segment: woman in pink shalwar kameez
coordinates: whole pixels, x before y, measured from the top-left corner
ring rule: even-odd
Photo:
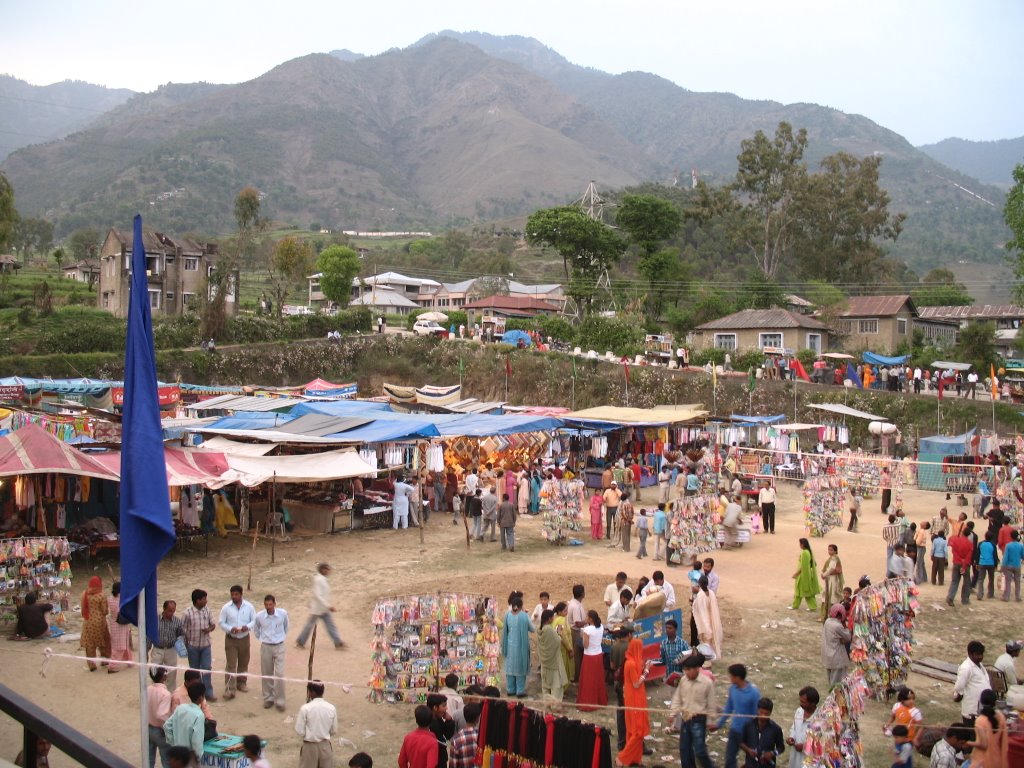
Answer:
[[[108,673],[114,673],[121,670],[125,665],[115,663],[119,661],[131,661],[131,624],[118,624],[116,620],[120,605],[120,582],[115,581],[112,585],[111,594],[107,599],[108,605],[107,621],[111,644],[110,661],[108,667]]]
[[[595,488],[589,502],[589,506],[591,525],[591,536],[593,540],[598,540],[603,538],[603,515],[602,513],[603,501],[600,489]]]

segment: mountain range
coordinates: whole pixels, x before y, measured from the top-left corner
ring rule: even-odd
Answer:
[[[1024,163],[1024,137],[991,141],[972,141],[956,138],[948,138],[935,144],[919,146],[919,149],[946,166],[978,179],[983,182],[1008,190],[1013,184],[1012,172],[1016,165]]]
[[[882,180],[893,200],[891,209],[909,213],[904,232],[892,250],[917,270],[955,261],[999,262],[1008,234],[1002,222],[1003,190],[947,166],[865,117],[815,105],[746,100],[727,93],[694,93],[655,75],[635,71],[616,75],[578,66],[531,38],[445,31],[424,38],[407,48],[369,57],[345,50],[302,57],[282,64],[254,80],[236,85],[174,84],[147,94],[110,94],[123,102],[58,141],[18,149],[0,167],[14,185],[20,213],[54,218],[59,234],[87,224],[101,229],[141,208],[152,225],[170,231],[215,233],[231,230],[234,195],[248,183],[264,192],[266,212],[280,222],[360,229],[423,229],[515,216],[577,198],[592,178],[604,192],[648,181],[686,185],[692,170],[711,183],[726,183],[734,173],[741,141],[760,129],[770,134],[781,119],[809,130],[808,162],[814,167],[823,156],[841,150],[858,155],[883,154]]]

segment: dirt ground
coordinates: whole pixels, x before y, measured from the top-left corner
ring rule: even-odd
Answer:
[[[376,597],[451,589],[488,593],[503,599],[515,587],[525,592],[528,611],[543,588],[556,600],[568,598],[573,582],[587,585],[586,606],[604,611],[601,595],[617,570],[626,570],[631,582],[663,565],[599,545],[553,548],[540,537],[540,518],[520,520],[516,553],[501,553],[498,544],[475,544],[467,551],[463,528],[451,526],[450,519],[434,517],[425,529],[425,545],[419,544],[420,531],[362,531],[276,543],[273,564],[269,542],[261,541],[256,550],[249,598],[259,610],[264,593],[273,593],[292,618],[286,670],[288,677],[305,678],[308,657],[292,645],[307,612],[308,592],[316,561],[326,560],[334,566],[332,581],[341,633],[350,646],[340,652],[322,643],[314,661],[314,675],[332,683],[325,696],[338,706],[341,742],[335,742],[336,765],[344,765],[356,750],[368,751],[381,766],[395,764],[402,736],[412,725],[410,705],[371,704],[366,698],[369,675],[370,610]],[[725,665],[741,660],[751,668],[750,679],[776,701],[775,719],[788,730],[801,686],[811,684],[825,691],[827,678],[820,664],[820,624],[814,614],[788,610],[803,523],[802,494],[794,484],[780,486],[777,535],[758,535],[742,549],[715,553],[721,580],[719,595],[725,629],[725,659],[718,665],[720,699],[725,701]],[[81,659],[52,658],[42,676],[44,647],[63,654],[80,654],[76,643],[0,643],[3,682],[135,764],[139,759],[137,676],[131,670],[115,674],[89,673]],[[991,663],[1008,638],[1021,635],[1020,604],[984,601],[947,610],[939,587],[922,587],[917,654],[959,663],[971,638],[985,642]],[[207,589],[215,612],[227,601],[229,585],[248,582],[251,541],[237,536],[211,541],[209,555],[175,552],[161,565],[159,599],[174,598],[183,612],[193,587]],[[269,741],[267,755],[275,766],[297,765],[299,742],[293,728],[295,714],[305,695],[301,682],[287,685],[288,711],[262,710],[258,681],[236,699],[211,705],[222,733],[257,733]],[[877,580],[884,576],[884,547],[880,534],[883,519],[876,500],[868,500],[858,534],[837,529],[811,543],[820,562],[827,543],[837,543],[849,584],[865,573]],[[958,713],[949,685],[913,675],[911,681],[927,723],[948,724]],[[880,730],[888,711],[883,703],[870,702],[862,724],[868,766],[887,764],[889,744]],[[678,764],[677,744],[661,730],[668,691],[654,686],[649,692],[656,753],[651,764]],[[912,520],[929,519],[944,502],[941,494],[906,491],[904,506]],[[0,756],[12,759],[19,749],[20,732],[9,718],[0,718]],[[93,561],[91,571],[78,563],[73,592],[78,596],[92,572],[101,575],[109,589],[108,560]],[[683,568],[667,570],[682,603],[687,592]],[[223,664],[223,638],[218,631],[214,637],[215,670]],[[724,754],[724,737],[714,735],[711,750]],[[52,766],[72,765],[64,756],[51,755]],[[258,672],[256,641],[250,671]],[[537,693],[540,682],[533,676],[529,690]],[[610,724],[613,718],[600,713],[595,720]]]

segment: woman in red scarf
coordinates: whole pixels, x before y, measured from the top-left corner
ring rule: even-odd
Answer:
[[[102,579],[98,576],[94,576],[89,580],[87,589],[83,594],[81,600],[81,611],[84,622],[80,640],[80,647],[84,649],[88,659],[87,664],[90,671],[94,671],[98,668],[92,660],[98,655],[104,660],[110,657],[110,637],[106,619],[108,612],[108,603],[103,594]],[[106,666],[105,660],[101,663]]]
[[[624,749],[617,754],[617,767],[641,765],[644,746],[644,737],[650,733],[650,726],[646,695],[646,667],[643,657],[643,642],[636,637],[629,642],[623,669],[623,694],[625,706],[626,742]]]

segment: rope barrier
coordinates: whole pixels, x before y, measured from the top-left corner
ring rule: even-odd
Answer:
[[[6,652],[32,656],[42,655],[40,675],[45,678],[52,659],[57,659],[102,663],[111,661],[102,657],[89,657],[82,655],[56,652],[47,646],[41,652],[6,648]],[[520,703],[533,709],[554,713],[575,709],[575,702],[562,702],[544,698],[539,699],[525,698],[491,697],[480,695],[473,698]],[[680,710],[675,710],[670,707],[660,706],[633,707],[613,705],[586,704],[594,711],[613,714],[617,711],[645,711],[652,714],[663,714],[670,717],[680,714]],[[351,694],[353,690],[364,691],[382,690],[368,685],[319,679],[325,687],[340,689],[344,694]],[[304,686],[310,681],[305,678],[266,676],[247,672],[244,677],[255,680],[279,680]],[[165,665],[117,659],[116,664],[137,669],[170,668]],[[709,718],[720,718],[723,712],[690,711],[690,716],[702,715]],[[222,670],[196,670],[201,672],[226,678],[230,674]],[[922,727],[949,727],[949,722],[933,723],[914,723]],[[730,712],[729,718],[754,719],[757,715],[745,715]],[[179,671],[190,667],[177,667]],[[855,718],[845,722],[858,722]],[[395,703],[417,703],[412,701]]]

